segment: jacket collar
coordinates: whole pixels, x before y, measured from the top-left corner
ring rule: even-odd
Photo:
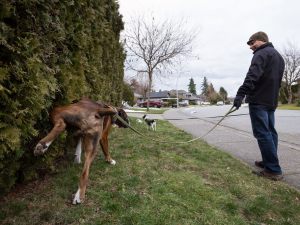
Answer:
[[[253,54],[262,49],[266,47],[270,47],[274,48],[273,44],[270,42],[268,42],[262,45],[253,52]]]

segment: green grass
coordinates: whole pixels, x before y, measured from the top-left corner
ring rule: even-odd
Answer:
[[[75,206],[71,204],[72,195],[77,189],[77,184],[82,165],[74,165],[71,161],[61,169],[59,173],[51,176],[41,181],[30,184],[17,191],[10,193],[0,204],[0,224],[110,224],[171,225],[176,224],[185,225],[200,224],[225,225],[244,224],[259,225],[266,224],[279,225],[300,224],[300,193],[283,182],[270,181],[251,174],[251,170],[248,166],[226,154],[200,141],[193,142],[187,145],[181,145],[169,143],[157,143],[140,137],[128,129],[114,129],[110,137],[110,147],[113,158],[118,162],[115,166],[106,164],[101,153],[94,162],[91,168],[90,178],[85,203]],[[151,137],[170,142],[190,140],[191,136],[175,128],[166,121],[158,121],[158,132],[147,131],[142,125],[136,124],[133,118],[131,124]]]
[[[278,108],[278,109],[291,110],[300,110],[300,106],[298,106],[295,104],[281,104],[283,105],[279,105]]]

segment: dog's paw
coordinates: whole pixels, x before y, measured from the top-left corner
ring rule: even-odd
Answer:
[[[38,143],[35,148],[34,151],[34,155],[36,156],[44,154],[44,153],[47,149],[48,148],[46,144],[42,143]]]
[[[72,203],[74,205],[81,204],[80,193],[80,189],[78,189],[78,191],[76,193]]]
[[[81,164],[81,157],[77,155],[75,155],[74,163],[79,164]]]
[[[114,165],[116,165],[116,161],[112,159],[109,161],[109,164]]]

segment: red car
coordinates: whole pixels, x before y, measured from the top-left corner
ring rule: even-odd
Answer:
[[[149,107],[161,108],[162,107],[162,103],[160,102],[153,101],[149,101]],[[144,102],[140,103],[139,102],[139,107],[147,107],[147,101]]]

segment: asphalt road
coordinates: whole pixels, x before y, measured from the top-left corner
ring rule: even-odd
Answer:
[[[244,106],[222,121],[220,125],[216,127],[213,131],[203,138],[206,141],[211,145],[215,146],[220,149],[245,162],[249,165],[254,168],[254,161],[261,159],[259,149],[255,138],[253,137],[250,120],[247,106]],[[300,189],[300,111],[292,110],[277,110],[275,113],[276,126],[279,137],[279,143],[278,152],[279,158],[284,174],[284,181],[299,189]],[[175,109],[171,109],[165,112],[162,117],[163,119],[167,120],[177,127],[191,134],[195,137],[204,136],[222,117],[210,118],[208,117],[222,116],[229,110],[231,106],[207,106],[205,107],[183,108]],[[159,118],[159,116],[154,117]]]

